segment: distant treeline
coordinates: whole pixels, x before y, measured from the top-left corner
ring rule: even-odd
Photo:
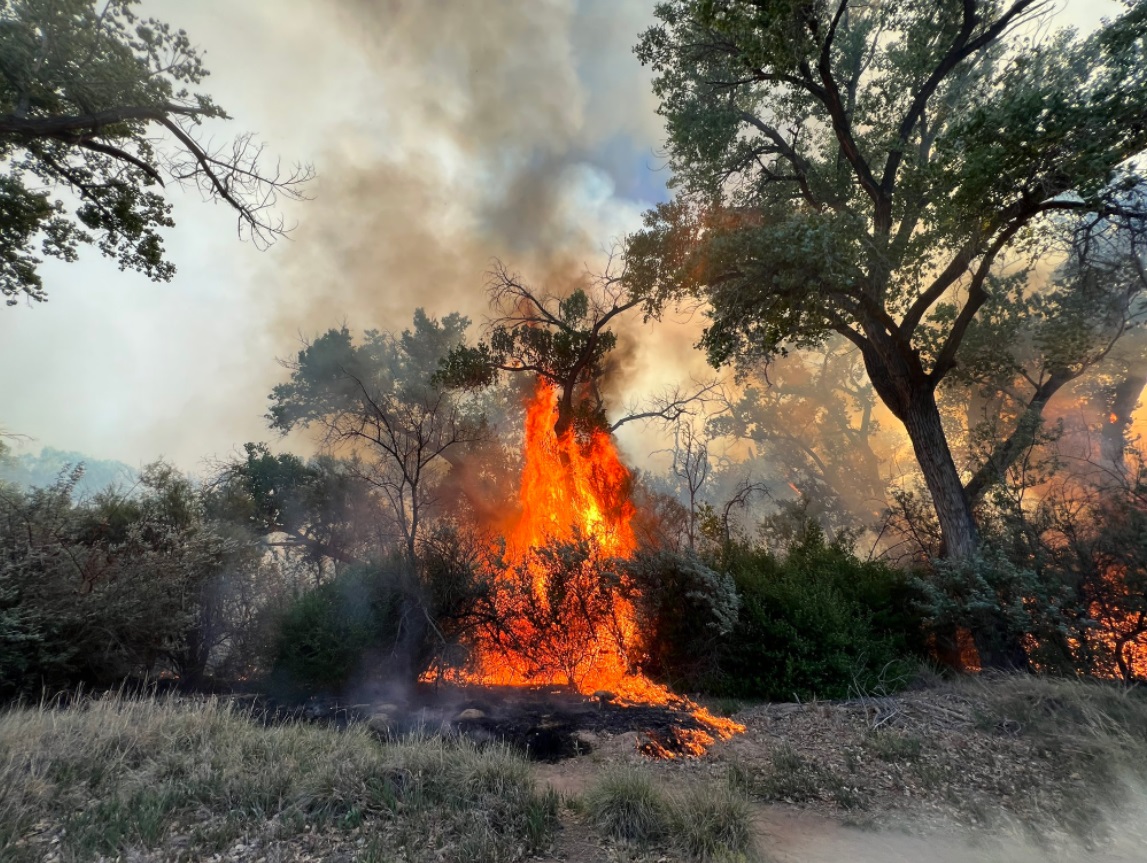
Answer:
[[[66,451],[44,446],[38,454],[10,454],[0,459],[0,481],[25,489],[50,486],[62,475],[82,464],[84,468],[83,474],[72,491],[78,497],[90,496],[111,486],[130,487],[138,481],[139,471],[120,461],[97,459],[76,451]]]

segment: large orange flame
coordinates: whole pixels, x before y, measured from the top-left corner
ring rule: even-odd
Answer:
[[[609,432],[598,430],[586,436],[570,430],[560,437],[556,434],[557,394],[551,385],[539,379],[527,411],[525,434],[525,461],[520,490],[521,516],[506,538],[506,569],[500,576],[501,608],[510,632],[481,636],[473,648],[469,670],[461,675],[466,682],[510,686],[570,685],[582,694],[616,699],[623,704],[671,704],[691,711],[704,729],[688,735],[687,754],[701,754],[717,737],[724,738],[744,729],[735,722],[717,717],[644,676],[633,666],[632,657],[640,655],[642,644],[635,607],[607,579],[617,559],[631,557],[637,546],[631,522],[635,512],[629,493],[631,474],[621,461]],[[568,552],[560,561],[553,549],[564,542]],[[574,607],[575,614],[554,606],[560,603]]]

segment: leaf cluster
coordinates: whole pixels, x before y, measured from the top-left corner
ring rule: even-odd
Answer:
[[[651,70],[668,131],[667,149],[678,200],[654,209],[627,249],[629,287],[654,314],[667,303],[699,295],[710,302],[712,322],[703,341],[713,363],[751,363],[789,348],[820,344],[831,331],[874,342],[923,338],[922,321],[950,338],[955,348],[982,298],[975,284],[962,300],[952,287],[987,276],[999,251],[1046,231],[1041,214],[1058,209],[1119,210],[1118,197],[1139,177],[1133,160],[1147,145],[1147,87],[1142,86],[1145,16],[1141,3],[1085,39],[1066,29],[1040,41],[1015,35],[1017,28],[1045,11],[1040,3],[955,2],[851,3],[726,0],[674,0],[657,6],[658,23],[643,34],[636,54]],[[936,381],[951,367],[947,351],[934,351]],[[935,307],[947,294],[960,316]]]
[[[227,150],[207,147],[197,140],[197,127],[205,121],[230,119],[209,95],[194,90],[209,74],[186,32],[136,12],[137,0],[8,0],[0,5],[0,159],[0,291],[11,306],[22,295],[40,301],[46,296],[38,268],[46,256],[74,262],[82,245],[92,244],[123,268],[136,270],[155,280],[169,281],[176,270],[165,254],[160,230],[172,226],[171,205],[158,188],[170,183],[195,185],[209,198],[223,200],[237,212],[240,228],[259,242],[268,242],[286,229],[282,221],[270,214],[278,194],[301,198],[300,184],[312,175],[303,165],[288,173],[260,167],[261,147],[249,136],[239,136]],[[154,126],[170,137],[155,136]]]

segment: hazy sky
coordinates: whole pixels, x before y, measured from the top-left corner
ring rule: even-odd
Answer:
[[[578,272],[615,239],[637,226],[641,211],[665,197],[666,174],[657,155],[663,133],[647,75],[630,53],[638,33],[650,23],[653,0],[144,0],[141,9],[188,31],[213,73],[203,87],[236,118],[217,132],[256,131],[285,162],[313,162],[318,174],[313,201],[290,208],[293,237],[263,253],[235,239],[235,221],[226,207],[201,204],[196,193],[174,193],[177,223],[166,244],[179,273],[171,284],[154,284],[89,252],[79,263],[44,265],[49,302],[0,310],[0,427],[32,437],[25,450],[54,446],[139,465],[162,455],[193,471],[207,458],[228,457],[243,441],[272,439],[263,419],[270,388],[286,376],[276,359],[294,354],[300,338],[346,322],[353,329],[401,329],[419,305],[438,315],[459,309],[479,320],[484,312],[484,273],[495,255],[538,280]],[[635,393],[680,378],[701,366],[688,331],[666,325],[641,330],[626,380]],[[1086,28],[1120,9],[1115,0],[1068,0],[1063,18]]]

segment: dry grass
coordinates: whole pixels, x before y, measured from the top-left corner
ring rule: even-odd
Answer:
[[[584,801],[593,822],[609,836],[641,843],[652,843],[663,839],[670,829],[670,808],[668,799],[655,785],[650,775],[635,768],[618,767],[605,772],[587,793]]]
[[[1140,687],[1128,688],[1114,683],[1017,675],[964,681],[958,686],[978,704],[977,723],[983,730],[1028,741],[1043,758],[1062,785],[1078,787],[1068,806],[1061,807],[1060,818],[1068,829],[1079,836],[1099,836],[1132,796],[1129,789],[1147,783],[1147,692]]]
[[[1026,841],[1064,847],[1106,842],[1126,821],[1142,812],[1134,789],[1147,788],[1147,691],[1108,682],[1055,679],[1016,674],[937,681],[929,688],[844,702],[753,706],[737,716],[748,725],[745,736],[729,742],[727,757],[749,796],[767,803],[784,803],[838,815],[845,809],[849,822],[888,826],[908,824],[915,830],[947,830],[957,825],[967,830],[1025,834]]]
[[[605,771],[585,796],[584,804],[593,823],[609,836],[651,848],[673,849],[686,860],[709,861],[746,861],[759,859],[754,851],[749,802],[734,784],[694,783],[678,793],[667,793],[657,786],[649,774],[633,767],[620,767]]]
[[[287,843],[302,834],[326,837],[333,849],[350,845],[366,859],[391,859],[398,850],[409,860],[455,859],[498,861],[519,859],[545,845],[556,819],[556,796],[536,791],[527,763],[506,750],[427,738],[381,746],[363,727],[353,726],[343,732],[299,724],[262,728],[218,701],[140,700],[111,698],[83,701],[67,709],[16,708],[0,716],[0,859],[82,861],[133,854],[139,859],[200,859],[236,846],[255,848]]]

